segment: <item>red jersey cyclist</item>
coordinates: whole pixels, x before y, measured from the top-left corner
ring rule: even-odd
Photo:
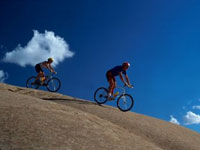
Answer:
[[[36,64],[35,69],[37,73],[38,73],[36,78],[36,82],[39,82],[40,83],[39,79],[41,79],[41,82],[44,82],[45,80],[45,75],[43,69],[43,68],[47,68],[50,72],[52,72],[56,73],[52,66],[51,65],[53,62],[53,58],[48,58],[48,60],[40,63]]]
[[[125,86],[131,86],[128,76],[126,72],[126,70],[130,67],[130,63],[126,62],[124,62],[121,66],[117,66],[107,71],[106,76],[109,83],[109,87],[108,89],[109,91],[108,96],[108,100],[112,100],[115,99],[115,95],[113,95],[113,92],[116,87],[116,81],[115,77],[118,76],[120,76],[121,81],[123,82]],[[125,78],[125,81],[122,75],[123,74]]]

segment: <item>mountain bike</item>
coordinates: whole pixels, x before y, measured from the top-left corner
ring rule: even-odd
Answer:
[[[126,88],[133,88],[133,86],[119,86],[115,88],[118,89],[119,94],[114,98],[117,99],[117,106],[121,111],[125,112],[131,110],[134,104],[134,100],[132,96],[131,95],[126,93]],[[108,100],[108,89],[103,87],[98,88],[95,92],[94,95],[94,97],[95,101],[99,104],[103,104],[107,102]],[[121,88],[121,92],[119,92],[120,90]]]
[[[48,91],[52,92],[56,92],[60,89],[61,85],[61,84],[60,80],[56,77],[53,77],[53,73],[48,74],[50,75],[45,76],[45,80],[41,82],[40,80],[36,80],[36,76],[32,76],[27,79],[26,83],[26,87],[28,88],[32,88],[37,89],[41,86],[45,86],[46,87]]]

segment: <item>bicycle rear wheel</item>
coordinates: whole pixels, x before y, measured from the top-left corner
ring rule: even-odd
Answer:
[[[61,85],[61,83],[59,79],[55,77],[51,78],[51,79],[47,81],[47,86],[46,86],[48,91],[52,92],[56,92],[60,89]]]
[[[38,89],[39,88],[39,84],[37,83],[36,82],[36,77],[34,76],[32,76],[28,78],[26,82],[26,86],[27,88],[31,88]]]
[[[106,88],[102,87],[99,88],[95,91],[94,96],[95,101],[99,104],[103,104],[107,102],[108,92],[108,90]]]
[[[120,110],[124,112],[128,111],[132,108],[134,104],[134,100],[131,95],[127,94],[123,94],[125,95],[121,95],[117,100],[117,106]]]

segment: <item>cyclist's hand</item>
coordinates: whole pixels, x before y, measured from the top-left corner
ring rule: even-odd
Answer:
[[[126,82],[124,86],[127,86],[129,88],[133,88],[133,85],[127,83]]]
[[[51,73],[57,74],[58,73],[53,70],[51,70],[50,69]]]
[[[125,88],[126,86],[129,87],[129,84],[125,82],[124,83]]]
[[[129,86],[129,88],[133,88],[134,87],[131,83]]]

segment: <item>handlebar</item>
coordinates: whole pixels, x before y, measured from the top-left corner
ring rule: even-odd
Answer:
[[[53,74],[57,74],[57,72],[51,72],[50,74],[52,75]]]
[[[133,85],[128,85],[130,86],[125,85],[123,86],[118,86],[115,88],[122,88],[123,89],[127,87],[128,88],[133,88]]]
[[[133,85],[129,85],[127,86],[124,87],[133,88]]]
[[[49,77],[53,76],[53,74],[57,74],[57,72],[51,72],[48,74],[44,76]]]

